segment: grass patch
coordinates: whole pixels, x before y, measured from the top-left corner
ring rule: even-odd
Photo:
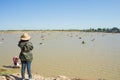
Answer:
[[[12,68],[14,69],[10,68],[12,69],[0,68],[0,75],[12,74],[18,72],[20,72],[20,69],[16,69]]]

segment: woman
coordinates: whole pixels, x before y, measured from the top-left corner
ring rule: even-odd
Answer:
[[[21,71],[22,80],[25,80],[25,70],[27,66],[27,70],[29,79],[32,79],[31,67],[31,63],[33,59],[33,56],[31,51],[33,50],[33,46],[31,42],[29,40],[32,38],[26,33],[24,33],[21,37],[19,42],[18,45],[21,49],[21,51],[19,55],[19,57],[21,61],[22,66]]]

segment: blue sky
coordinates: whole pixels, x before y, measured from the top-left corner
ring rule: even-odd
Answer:
[[[9,30],[28,29],[81,29],[98,28],[109,28],[116,27],[120,28],[120,0],[0,0],[0,30]]]

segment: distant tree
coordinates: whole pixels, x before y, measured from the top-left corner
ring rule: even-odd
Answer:
[[[104,32],[106,32],[106,29],[104,28],[101,30]]]
[[[101,32],[114,33],[120,33],[120,29],[116,28],[118,27],[112,27],[114,28],[109,29],[111,28],[98,28],[96,29],[92,28],[84,30],[81,31],[90,32]]]
[[[118,31],[120,30],[116,27],[113,27],[111,30],[111,32],[116,33],[120,32]]]
[[[100,28],[98,28],[97,31],[100,32],[103,30]]]
[[[111,31],[108,27],[105,32],[111,32]]]
[[[94,32],[96,30],[94,28],[90,28],[89,30],[90,32]]]

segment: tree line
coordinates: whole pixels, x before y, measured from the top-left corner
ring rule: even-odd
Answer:
[[[98,28],[96,29],[92,28],[85,30],[82,31],[89,32],[101,32],[114,33],[120,33],[120,29],[116,27],[112,27],[114,28]]]

